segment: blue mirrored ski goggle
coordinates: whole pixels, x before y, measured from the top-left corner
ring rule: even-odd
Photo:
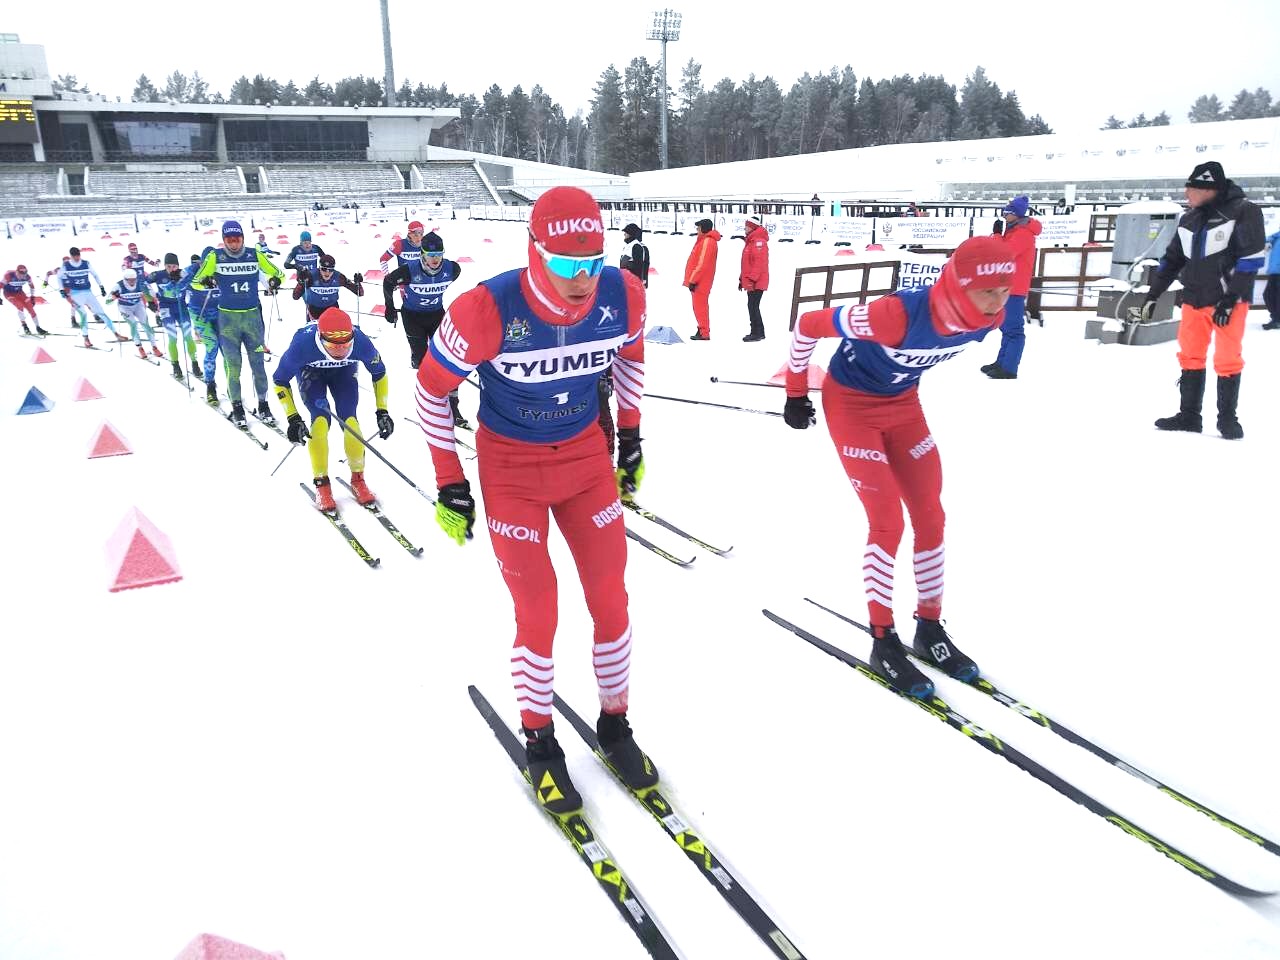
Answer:
[[[535,242],[534,246],[549,271],[560,278],[572,280],[584,272],[589,279],[599,276],[604,269],[606,258],[604,253],[586,257],[575,257],[551,253],[544,248],[541,243]]]

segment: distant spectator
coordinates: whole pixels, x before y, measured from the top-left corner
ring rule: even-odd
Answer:
[[[768,233],[756,215],[748,215],[744,222],[745,234],[738,289],[746,292],[750,327],[749,333],[743,337],[743,342],[753,342],[765,339],[760,303],[769,281],[769,264]]]
[[[811,199],[811,208],[813,216],[819,216],[822,211],[822,202],[818,194],[816,192]]]
[[[1268,330],[1280,329],[1280,230],[1267,237],[1268,250],[1266,271],[1268,276],[1264,291],[1264,301],[1270,317],[1269,321],[1263,324],[1263,329]]]
[[[1010,293],[1004,309],[1004,320],[1001,326],[1001,345],[996,361],[981,368],[982,372],[992,379],[1016,379],[1025,344],[1025,305],[1035,261],[1037,236],[1041,233],[1042,226],[1039,220],[1029,216],[1029,198],[1023,194],[1012,199],[1002,210],[1004,224],[1002,239],[1008,248],[1016,267],[1010,283]]]
[[[698,235],[685,267],[684,284],[690,291],[697,329],[691,340],[709,340],[709,295],[714,281],[718,256],[718,243],[723,236],[714,229],[713,221],[708,219],[697,220]]]
[[[650,255],[647,247],[641,240],[643,230],[636,223],[628,223],[623,230],[623,238],[628,247],[627,252],[622,255],[619,265],[621,269],[634,273],[646,286],[650,267]]]

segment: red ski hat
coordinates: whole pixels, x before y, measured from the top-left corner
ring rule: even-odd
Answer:
[[[127,245],[128,252],[132,253],[136,253],[138,250],[137,244],[132,242]]]
[[[318,317],[318,334],[322,339],[336,343],[342,343],[351,339],[354,334],[351,318],[346,312],[337,307],[330,306]]]
[[[27,271],[27,267],[22,264],[18,264],[15,271],[19,274],[25,274]]]
[[[590,194],[579,188],[567,186],[557,186],[540,195],[532,210],[529,225],[530,237],[549,253],[576,256],[604,251],[604,232],[599,205]]]
[[[424,231],[424,225],[420,222],[415,220],[408,225],[406,233],[415,231],[422,232]]]
[[[1008,246],[1000,239],[994,236],[977,236],[964,241],[953,254],[948,264],[961,290],[986,289],[1011,286],[1017,268],[1013,255]]]

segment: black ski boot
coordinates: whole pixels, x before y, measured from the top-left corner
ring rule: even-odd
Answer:
[[[28,326],[25,321],[20,321],[23,335],[31,336],[32,332]]]
[[[1202,432],[1202,420],[1201,411],[1206,379],[1205,369],[1198,370],[1183,370],[1179,382],[1181,400],[1179,413],[1173,416],[1157,419],[1154,424],[1159,430],[1173,431]]]
[[[176,360],[172,361],[173,375],[175,379],[181,382],[185,380],[185,375],[180,362]]]
[[[466,429],[470,429],[470,423],[461,412],[458,397],[451,393],[449,396],[449,401],[453,417],[455,427]]]
[[[199,364],[196,360],[191,360],[191,372],[194,377],[198,379],[203,379],[203,372]]]
[[[216,390],[216,385],[211,382],[206,382],[206,399],[208,404],[216,407],[220,401]]]
[[[259,401],[256,415],[258,419],[270,426],[275,426],[277,422],[269,406],[268,401],[264,400]]]
[[[891,627],[872,626],[873,641],[869,664],[875,673],[887,681],[890,686],[917,699],[928,699],[934,695],[934,685],[910,660],[895,629]]]
[[[979,668],[973,660],[958,649],[945,630],[942,621],[921,618],[917,615],[915,619],[917,624],[912,648],[917,656],[952,677],[966,683],[972,682],[979,677]]]
[[[651,760],[636,744],[625,714],[610,714],[602,712],[597,722],[597,737],[602,753],[631,790],[640,791],[656,785],[659,779],[659,774]]]
[[[553,724],[535,730],[521,729],[526,738],[526,755],[528,774],[539,805],[557,816],[564,816],[582,808],[582,799],[569,777],[564,753],[554,735]]]
[[[247,422],[244,408],[242,402],[233,402],[231,412],[228,418],[238,427],[242,429],[247,429]]]
[[[1235,376],[1217,378],[1217,402],[1218,406],[1217,427],[1222,437],[1231,440],[1243,439],[1243,429],[1237,418],[1236,411],[1238,401],[1241,376],[1238,372]]]
[[[35,328],[36,335],[43,336],[48,336],[49,332],[40,326],[37,321]]]
[[[988,377],[992,379],[1017,379],[1017,374],[1008,371],[1002,367],[999,363],[994,362],[981,367],[980,371]]]

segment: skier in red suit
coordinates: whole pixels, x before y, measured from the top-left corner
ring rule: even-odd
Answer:
[[[631,635],[624,578],[626,544],[620,497],[632,495],[644,475],[639,427],[644,368],[645,290],[636,275],[605,265],[604,231],[598,203],[579,188],[556,187],[541,195],[530,213],[528,266],[495,276],[455,299],[432,339],[418,373],[417,406],[439,484],[438,523],[461,545],[471,536],[476,506],[456,452],[449,393],[474,370],[481,385],[476,443],[479,477],[491,542],[515,605],[516,633],[511,662],[531,776],[539,801],[554,814],[567,814],[582,806],[552,729],[553,642],[557,621],[556,577],[548,555],[549,518],[553,516],[573,555],[594,625],[593,657],[601,708],[597,731],[602,750],[633,789],[656,784],[657,770],[635,743],[626,718]],[[597,380],[611,370],[618,404],[618,464],[615,472],[598,418]]]
[[[910,662],[895,630],[892,604],[895,559],[904,531],[902,504],[906,503],[914,532],[913,564],[918,596],[913,649],[920,657],[967,683],[980,675],[976,663],[957,648],[941,625],[944,562],[941,458],[921,408],[916,385],[926,370],[955,356],[1000,326],[1017,266],[1010,249],[997,237],[974,237],[961,244],[933,286],[906,288],[876,301],[809,312],[800,317],[792,336],[784,417],[792,428],[803,429],[815,422],[807,391],[807,367],[819,337],[844,337],[832,360],[822,390],[827,425],[844,469],[866,510],[869,527],[863,574],[873,638],[871,665],[892,685],[919,698],[931,697],[934,685]]]

